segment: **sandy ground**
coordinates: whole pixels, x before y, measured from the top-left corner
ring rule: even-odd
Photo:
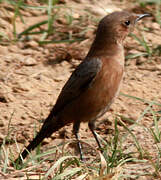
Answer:
[[[64,84],[76,66],[85,56],[94,37],[94,30],[96,27],[96,23],[92,23],[88,25],[90,30],[83,35],[87,38],[84,41],[71,44],[66,43],[58,44],[51,44],[40,46],[37,42],[39,36],[35,36],[32,40],[28,41],[5,44],[1,43],[0,48],[0,130],[0,141],[2,144],[3,138],[8,134],[8,126],[10,121],[11,140],[16,138],[21,150],[32,138],[35,125],[38,129],[41,125],[40,123],[46,118],[50,110],[54,104]],[[125,74],[121,92],[130,96],[135,96],[148,101],[154,101],[161,104],[161,57],[156,54],[150,57],[141,57],[127,60]],[[120,95],[110,109],[98,122],[98,126],[97,131],[101,136],[107,140],[114,131],[114,119],[116,114],[130,118],[149,128],[155,126],[150,111],[142,119],[142,114],[149,104],[135,99]],[[134,33],[138,35],[143,34],[151,49],[158,47],[161,41],[161,33],[159,24],[156,23],[153,17],[139,23],[138,28]],[[150,134],[141,128],[134,126],[132,130],[145,150],[146,148],[155,161],[156,155],[156,146],[153,139]],[[32,24],[48,17],[37,12],[32,14],[29,12],[24,12],[24,18],[26,25],[22,24],[20,20],[17,20],[18,33]],[[144,48],[136,41],[129,36],[125,43],[125,54],[145,52]],[[62,131],[53,134],[52,137],[44,141],[45,147],[49,147],[63,140]],[[91,144],[95,145],[92,135],[86,124],[81,124],[80,134],[83,140],[92,138]],[[134,145],[131,137],[127,137],[126,141],[123,144],[128,152]],[[5,23],[6,33],[11,36],[11,30],[12,26],[6,18],[2,17],[3,22]],[[110,11],[122,8],[123,4],[116,2],[108,7]],[[72,137],[71,129],[71,125],[65,128],[66,133],[65,136],[68,139]],[[93,16],[99,18],[103,16],[103,11],[93,12]],[[153,104],[151,109],[158,111],[161,107]],[[7,15],[9,19],[13,16],[12,8]],[[119,127],[121,133],[125,131],[120,125]],[[82,14],[76,13],[74,15],[79,17]],[[158,121],[160,129],[161,127],[161,121]],[[131,126],[128,122],[125,121],[126,125]],[[5,13],[6,8],[1,7]],[[58,141],[53,141],[56,137]],[[143,167],[148,171],[148,167]],[[14,142],[12,147],[15,147]],[[149,30],[144,31],[145,28]]]

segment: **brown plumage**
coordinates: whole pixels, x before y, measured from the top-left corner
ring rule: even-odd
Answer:
[[[103,115],[109,108],[111,104],[119,93],[120,85],[123,77],[124,69],[124,56],[123,41],[128,34],[132,31],[134,27],[136,22],[144,17],[149,16],[149,14],[138,15],[124,11],[120,12],[115,12],[108,15],[103,18],[100,22],[97,30],[96,37],[86,57],[82,63],[78,66],[64,86],[58,98],[56,103],[48,116],[39,132],[33,140],[26,148],[21,154],[16,161],[21,161],[21,157],[24,159],[31,150],[32,150],[43,141],[44,138],[51,136],[52,133],[58,130],[69,123],[73,123],[73,130],[77,140],[81,158],[82,160],[82,152],[78,134],[79,128],[81,122],[88,122],[89,127],[93,134],[97,142],[99,147],[101,147],[96,134],[94,130],[95,126],[95,120],[99,117]]]

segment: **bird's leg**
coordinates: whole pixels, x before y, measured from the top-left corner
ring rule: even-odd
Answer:
[[[96,132],[94,131],[95,129],[95,122],[94,121],[90,121],[88,124],[88,126],[92,133],[98,145],[100,150],[102,151],[102,148],[97,136]]]
[[[73,125],[73,132],[76,138],[79,151],[80,155],[80,159],[83,160],[82,146],[79,139],[80,139],[79,136],[78,132],[79,134],[80,122],[75,122]]]

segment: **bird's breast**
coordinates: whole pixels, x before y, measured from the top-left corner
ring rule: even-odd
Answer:
[[[98,75],[95,81],[95,85],[94,83],[95,88],[92,89],[96,89],[96,95],[98,102],[100,98],[100,104],[102,104],[102,106],[107,106],[113,102],[110,101],[113,101],[118,94],[120,89],[120,86],[122,81],[124,69],[124,67],[116,61],[113,61],[109,62],[102,62],[104,63],[102,69]],[[101,108],[101,105],[100,106]]]
[[[81,102],[84,106],[83,108],[88,112],[88,116],[86,116],[90,118],[86,120],[92,119],[97,118],[104,114],[109,108],[112,103],[117,96],[119,92],[121,83],[123,77],[123,73],[124,69],[122,65],[117,62],[118,61],[114,62],[110,61],[112,62],[103,62],[103,65],[101,70],[97,75],[90,88],[83,94],[82,93]]]

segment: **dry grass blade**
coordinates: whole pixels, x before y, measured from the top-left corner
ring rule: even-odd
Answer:
[[[45,178],[47,178],[55,169],[59,168],[60,165],[66,160],[70,158],[77,158],[74,156],[65,156],[61,158],[56,162],[54,164],[47,172],[44,177]]]
[[[105,171],[107,168],[107,163],[104,157],[101,153],[102,152],[99,152],[100,158],[100,167],[101,165],[100,170],[100,176],[103,176],[105,172]]]

